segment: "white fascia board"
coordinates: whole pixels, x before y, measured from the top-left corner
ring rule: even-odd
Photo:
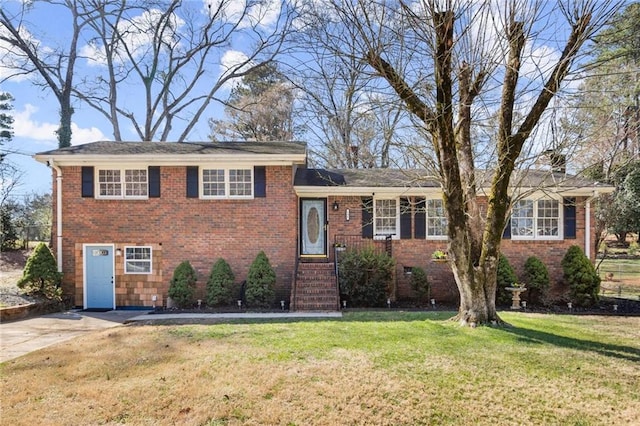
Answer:
[[[35,160],[45,164],[52,158],[58,166],[105,165],[118,164],[122,165],[131,164],[145,164],[155,166],[186,166],[217,163],[245,165],[278,166],[290,166],[296,164],[306,164],[306,154],[239,154],[231,155],[227,154],[221,155],[113,155],[109,156],[103,155],[45,155],[41,154],[33,156]]]
[[[295,194],[301,197],[353,196],[397,197],[408,196],[415,196],[441,198],[443,194],[441,188],[406,188],[384,187],[365,187],[331,186],[322,187],[316,186],[294,186]],[[610,193],[614,191],[615,187],[585,187],[561,188],[548,188],[542,191],[538,188],[519,188],[517,193],[527,193],[536,194],[541,198],[544,194],[568,197],[572,196],[581,197],[591,197],[599,194]],[[488,192],[486,188],[481,188],[478,193],[479,196],[486,196]],[[510,194],[513,196],[514,192],[510,190]]]
[[[522,187],[510,190],[509,192],[511,196],[519,194],[542,194],[555,195],[563,197],[591,197],[603,194],[609,194],[615,192],[615,187],[611,186],[590,186],[586,187],[557,187],[535,188],[526,188]],[[483,189],[484,194],[488,193],[486,189]]]
[[[383,187],[359,187],[337,186],[317,187],[319,186],[294,186],[295,194],[301,197],[316,197],[339,196],[364,196],[387,197],[418,196],[433,196],[437,198],[443,197],[441,188],[405,188]]]

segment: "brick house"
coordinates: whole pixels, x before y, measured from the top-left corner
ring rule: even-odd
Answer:
[[[63,290],[74,298],[76,306],[85,308],[148,307],[165,305],[169,282],[176,265],[188,259],[198,272],[199,296],[204,299],[204,288],[211,266],[220,256],[229,263],[238,281],[246,279],[248,268],[259,251],[264,250],[277,274],[276,297],[293,309],[339,309],[334,260],[342,247],[372,246],[390,253],[396,259],[396,277],[391,300],[412,299],[407,272],[413,265],[425,268],[432,285],[432,296],[441,301],[455,301],[458,293],[448,264],[431,261],[431,254],[438,249],[446,250],[446,223],[439,184],[418,171],[382,169],[337,170],[308,169],[306,145],[292,142],[262,143],[249,142],[201,143],[131,142],[97,142],[37,153],[35,159],[52,167],[54,183],[54,251],[63,274]],[[579,244],[592,259],[595,255],[595,235],[592,200],[599,193],[610,192],[614,189],[570,176],[532,171],[522,181],[517,198],[504,236],[503,251],[519,271],[527,257],[535,254],[546,263],[555,282],[561,277],[560,261],[569,246]]]

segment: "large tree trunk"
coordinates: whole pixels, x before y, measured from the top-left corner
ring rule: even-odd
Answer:
[[[468,325],[472,327],[481,324],[487,324],[500,325],[505,323],[500,318],[497,313],[495,305],[495,291],[492,292],[486,291],[491,287],[495,290],[496,267],[484,268],[484,274],[478,271],[470,276],[460,277],[458,268],[454,265],[452,267],[460,295],[460,302],[458,314],[453,319],[458,321],[462,325]],[[492,286],[487,284],[491,282],[495,283]]]
[[[460,296],[459,312],[456,318],[462,325],[503,324],[496,312],[495,303],[497,268],[503,231],[511,205],[510,180],[523,147],[568,73],[572,62],[581,46],[593,31],[591,21],[594,4],[588,2],[576,9],[576,16],[571,16],[572,30],[562,53],[528,112],[522,115],[522,120],[517,120],[515,110],[523,52],[527,38],[525,22],[516,20],[518,13],[514,8],[507,16],[504,38],[507,43],[507,56],[502,74],[502,91],[496,131],[496,157],[491,184],[486,194],[479,194],[476,186],[474,154],[471,130],[472,106],[475,97],[480,93],[493,65],[489,62],[470,68],[470,62],[462,61],[457,70],[457,85],[454,79],[454,68],[451,61],[456,57],[454,30],[455,12],[431,10],[432,26],[426,32],[435,36],[431,46],[433,55],[435,103],[431,106],[424,102],[393,65],[383,59],[380,53],[369,45],[366,60],[389,83],[406,105],[409,112],[422,121],[432,140],[442,181],[443,197],[447,214],[450,264]],[[418,27],[424,20],[412,9],[402,3],[403,10]],[[478,201],[479,195],[487,199],[486,213],[482,214]],[[454,95],[458,93],[458,119],[454,126]]]

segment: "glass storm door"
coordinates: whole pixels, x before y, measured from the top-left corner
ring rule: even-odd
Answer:
[[[301,256],[326,256],[326,199],[301,199]]]

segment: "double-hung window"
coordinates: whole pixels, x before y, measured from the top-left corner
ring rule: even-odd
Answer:
[[[139,247],[125,247],[125,274],[150,274],[152,271],[152,247]]]
[[[427,238],[434,238],[438,239],[447,237],[447,226],[448,224],[444,208],[443,199],[428,199],[426,202]]]
[[[98,172],[97,192],[99,197],[106,198],[148,198],[148,173],[147,169],[119,169],[113,168],[111,169],[99,169]]]
[[[388,236],[395,237],[399,235],[399,213],[398,208],[399,204],[397,199],[374,199],[374,236],[380,238]]]
[[[561,218],[560,214],[561,210],[559,201],[554,199],[542,199],[536,200],[524,199],[516,202],[513,207],[511,218],[511,234],[513,239],[557,239],[561,237],[560,230]]]
[[[250,169],[202,168],[202,198],[253,198],[253,169]]]

